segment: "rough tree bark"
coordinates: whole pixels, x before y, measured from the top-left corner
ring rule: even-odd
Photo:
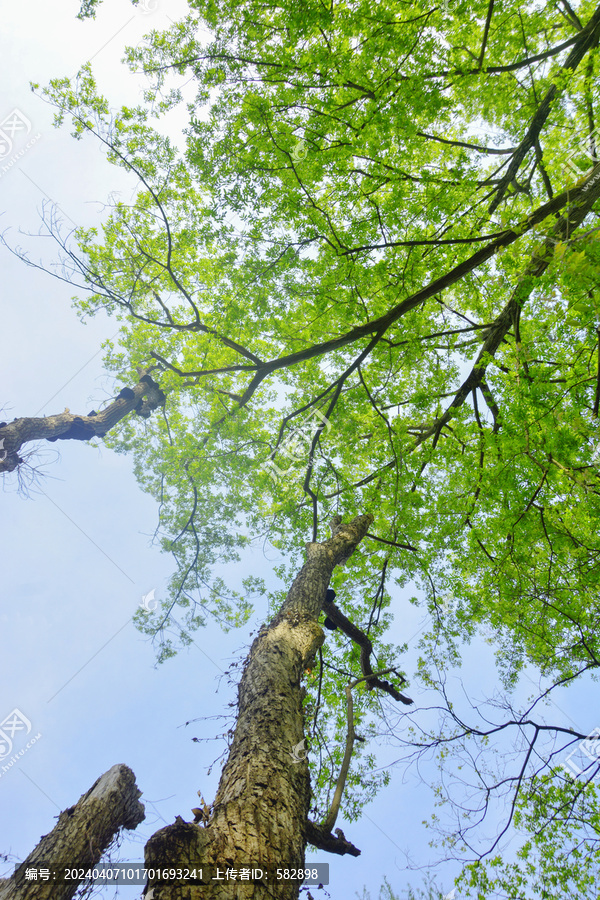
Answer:
[[[123,388],[116,399],[100,412],[92,411],[86,416],[74,415],[67,409],[61,414],[44,417],[27,417],[16,419],[11,423],[0,422],[0,474],[13,471],[24,462],[18,452],[24,444],[43,439],[53,442],[57,440],[89,440],[96,436],[103,437],[111,428],[132,411],[147,418],[151,412],[164,404],[165,396],[149,374],[152,369],[138,370],[141,376],[139,382],[131,388]]]
[[[10,879],[0,881],[0,900],[69,900],[74,894],[79,884],[77,880],[64,883],[57,881],[28,881],[25,876],[26,870],[43,868],[58,872],[68,869],[80,868],[87,869],[97,864],[121,828],[134,829],[145,817],[145,809],[138,799],[142,794],[136,786],[134,773],[123,764],[114,766],[97,780],[91,788],[80,799],[76,805],[62,812],[54,829],[44,837],[24,862],[19,865]]]
[[[331,520],[332,538],[322,543],[313,542],[306,544],[306,561],[292,585],[282,607],[267,627],[263,625],[248,654],[238,691],[238,713],[232,743],[212,808],[197,811],[195,822],[186,822],[178,816],[175,823],[156,832],[146,844],[145,863],[148,870],[259,867],[271,874],[276,868],[303,869],[307,842],[337,854],[360,854],[339,829],[331,835],[337,809],[332,809],[321,824],[308,821],[311,794],[307,755],[296,752],[303,745],[304,731],[302,676],[311,667],[325,636],[317,618],[326,601],[326,593],[335,566],[343,564],[355,550],[373,521],[373,515],[363,515],[344,525],[338,517]],[[58,872],[65,868],[93,868],[120,827],[135,828],[145,816],[133,774],[125,765],[114,766],[72,808],[62,813],[54,830],[48,834],[8,880],[0,883],[0,900],[66,900],[74,895],[78,882],[64,883],[25,880],[26,868],[49,868]],[[297,900],[301,886],[298,882],[212,881],[205,877],[204,884],[154,878],[145,887],[146,900],[257,900],[269,897]],[[362,662],[363,679],[405,703],[412,702],[371,670],[367,652]],[[347,621],[330,600],[326,609],[345,627]],[[364,646],[364,634],[353,628]]]
[[[303,868],[307,834],[321,843],[323,835],[308,820],[310,785],[307,761],[296,759],[292,751],[304,738],[301,680],[305,669],[310,667],[324,639],[318,617],[334,567],[346,561],[366,533],[373,517],[365,514],[346,524],[332,521],[332,537],[323,543],[308,543],[306,561],[281,608],[269,625],[262,628],[250,649],[238,691],[238,717],[227,762],[224,767],[210,818],[205,826],[179,820],[155,833],[146,845],[146,868],[193,867],[200,861],[207,866],[238,868],[258,863],[261,867]],[[223,900],[271,897],[292,900],[299,896],[299,884],[259,884],[217,881],[201,887],[188,884],[151,882],[147,889],[153,900],[196,900],[219,897]],[[338,852],[358,852],[343,837],[328,836],[328,848]]]

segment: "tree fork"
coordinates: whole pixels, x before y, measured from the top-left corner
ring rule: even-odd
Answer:
[[[310,667],[325,635],[317,621],[334,568],[347,560],[365,535],[374,517],[365,514],[344,525],[337,516],[331,523],[332,537],[323,543],[311,542],[306,545],[306,562],[295,579],[282,606],[268,626],[262,626],[251,647],[238,690],[238,716],[229,755],[223,769],[210,820],[205,827],[181,819],[155,833],[146,845],[145,862],[147,868],[195,868],[201,863],[206,866],[237,869],[243,866],[259,866],[264,869],[304,868],[306,842],[313,837],[323,846],[327,837],[307,821],[311,792],[307,761],[292,752],[303,742],[304,728],[301,681],[305,669]],[[153,881],[147,889],[153,900],[196,900],[219,897],[223,900],[275,897],[285,900],[295,900],[299,895],[299,883],[209,882],[201,887],[188,884]],[[354,846],[329,835],[332,852],[358,854]]]

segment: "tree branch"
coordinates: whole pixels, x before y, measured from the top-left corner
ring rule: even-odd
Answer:
[[[95,437],[102,437],[129,413],[134,411],[144,418],[148,418],[152,411],[165,404],[165,396],[158,386],[148,374],[151,369],[146,369],[139,382],[131,388],[123,388],[115,400],[100,412],[93,411],[86,416],[72,415],[67,407],[63,413],[39,418],[35,417],[14,419],[12,423],[0,423],[0,473],[14,471],[23,461],[18,452],[24,444],[39,440],[54,442],[58,440],[81,440],[88,441]]]
[[[532,118],[528,131],[517,149],[507,170],[496,190],[496,195],[489,207],[490,215],[494,212],[502,200],[508,187],[514,179],[525,156],[539,138],[540,132],[548,117],[552,103],[558,92],[557,85],[553,82]],[[577,42],[561,69],[563,73],[575,70],[587,52],[598,44],[600,37],[600,6],[598,6],[588,24],[577,36]]]
[[[360,659],[362,673],[367,681],[367,690],[379,689],[389,694],[396,700],[410,706],[414,701],[401,693],[393,685],[386,681],[378,678],[371,667],[370,658],[373,651],[373,645],[369,638],[342,613],[334,603],[324,601],[326,614],[333,624],[337,626],[361,648]]]

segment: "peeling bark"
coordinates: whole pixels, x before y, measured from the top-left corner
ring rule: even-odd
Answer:
[[[332,520],[332,538],[322,543],[307,543],[307,558],[278,613],[268,626],[262,628],[251,647],[238,690],[238,716],[230,752],[221,777],[210,820],[205,828],[178,818],[177,822],[155,833],[146,846],[146,867],[218,866],[222,869],[256,865],[266,868],[303,868],[308,833],[336,845],[334,852],[359,853],[349,842],[319,833],[308,822],[310,787],[307,759],[298,760],[293,751],[304,739],[301,681],[305,669],[310,667],[324,638],[317,620],[334,567],[349,558],[371,525],[372,516],[360,516],[348,524]],[[259,884],[218,881],[201,886],[157,882],[150,884],[152,900],[196,900],[219,897],[223,900],[275,897],[285,900],[296,900],[300,892],[298,883]]]
[[[136,786],[134,773],[125,765],[115,765],[95,782],[91,789],[83,795],[75,806],[60,813],[57,824],[49,834],[44,836],[26,860],[18,866],[10,879],[0,881],[0,900],[69,900],[76,892],[80,882],[75,880],[64,883],[57,881],[30,881],[25,878],[26,870],[43,868],[58,872],[68,869],[79,868],[87,869],[96,865],[121,828],[134,829],[145,817],[145,809],[138,799],[142,794]]]

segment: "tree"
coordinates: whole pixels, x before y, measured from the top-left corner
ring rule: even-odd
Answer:
[[[110,446],[133,453],[138,480],[160,502],[162,544],[177,560],[170,595],[152,621],[140,615],[140,628],[161,637],[160,659],[176,651],[163,629],[175,604],[186,610],[186,638],[209,614],[240,625],[248,614],[247,600],[210,575],[216,560],[232,560],[250,533],[264,531],[289,553],[288,580],[297,572],[304,542],[325,547],[323,524],[335,514],[361,528],[361,549],[335,577],[339,611],[327,617],[343,629],[330,636],[316,684],[305,701],[341,768],[348,744],[334,735],[347,710],[343,680],[373,679],[360,665],[375,647],[377,672],[396,669],[401,650],[383,643],[392,612],[388,584],[416,579],[434,616],[419,677],[443,691],[443,672],[459,658],[460,642],[491,626],[498,634],[498,660],[506,688],[514,686],[524,665],[534,665],[552,686],[575,681],[598,668],[598,475],[594,464],[600,402],[597,209],[600,179],[594,131],[600,6],[561,3],[523,9],[517,2],[454,3],[451,10],[416,3],[279,5],[223,2],[190,5],[191,15],[128,57],[153,79],[144,107],[111,111],[86,66],[75,84],[58,79],[43,94],[73,125],[76,137],[92,132],[105,144],[109,159],[138,178],[139,190],[132,204],[117,203],[101,229],[79,230],[71,241],[52,218],[47,227],[64,251],[63,276],[91,295],[77,302],[84,316],[104,307],[122,320],[121,341],[106,361],[122,384],[153,361],[165,402],[162,417],[120,419],[106,439]],[[566,799],[571,783],[555,767],[560,750],[546,750],[539,770],[530,768],[546,726],[534,719],[520,770],[508,782],[515,795],[506,827],[521,796],[535,806],[544,773]],[[193,77],[197,87],[182,151],[151,122],[181,103],[181,91],[166,91],[171,73]],[[487,729],[457,720],[451,732],[421,742],[444,752],[468,739],[524,728],[529,711],[509,712],[505,721]],[[353,815],[377,787],[365,758],[346,779],[345,813]],[[295,737],[300,734],[300,675],[316,646],[308,643],[289,652]],[[302,831],[302,804],[287,821],[291,859],[318,834]],[[302,594],[301,607],[314,625],[334,568],[319,575],[317,594]],[[316,819],[328,824],[330,772],[315,770]],[[365,726],[379,715],[374,691],[365,691],[355,709],[356,723]],[[272,634],[295,589],[285,599],[273,597]],[[189,824],[183,838],[201,840]]]

